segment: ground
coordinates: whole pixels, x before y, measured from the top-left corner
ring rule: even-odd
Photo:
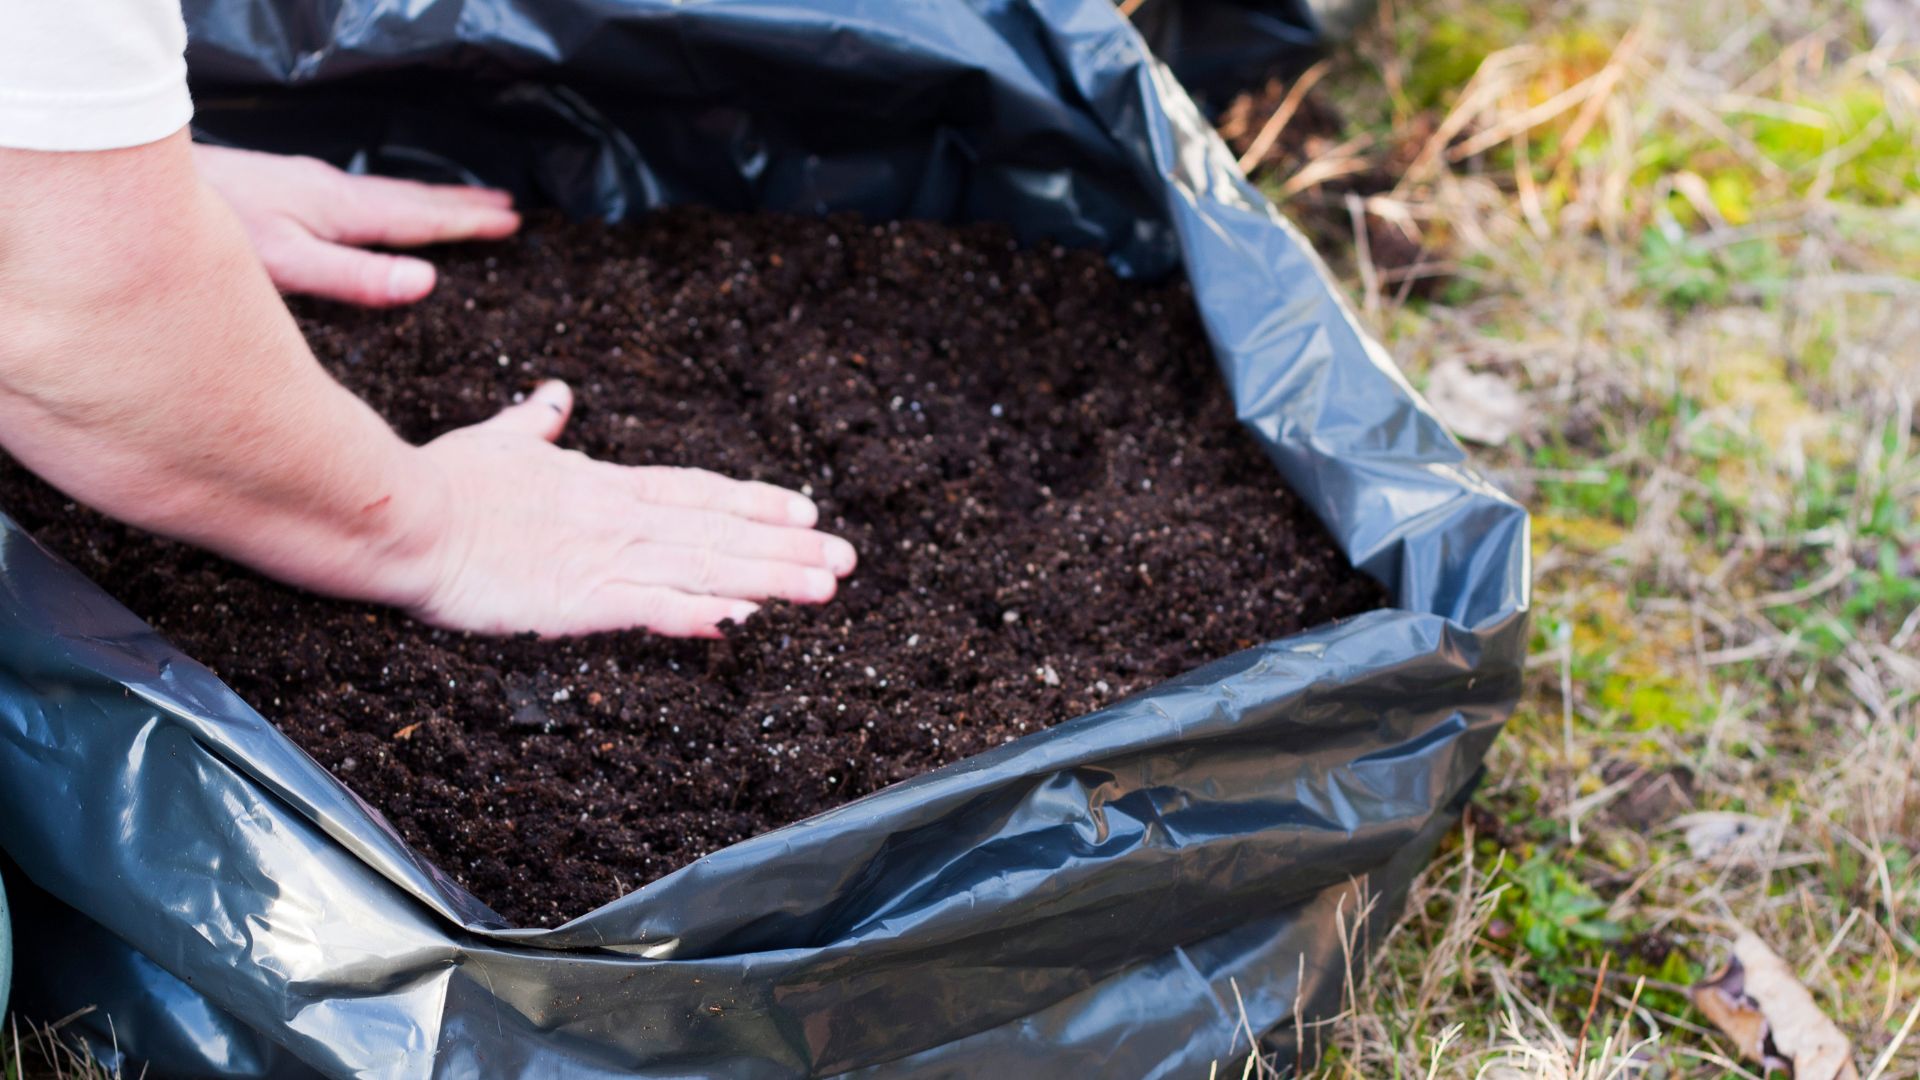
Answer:
[[[1490,762],[1467,824],[1421,880],[1408,914],[1328,1026],[1324,1077],[1761,1076],[1689,1001],[1686,989],[1723,963],[1738,927],[1750,928],[1778,952],[1851,1041],[1862,1077],[1915,1076],[1920,1055],[1920,450],[1920,7],[1901,0],[1858,4],[1718,0],[1646,8],[1603,1],[1390,0],[1358,42],[1319,70],[1270,150],[1250,156],[1259,183],[1311,234],[1349,287],[1356,310],[1457,430],[1478,432],[1477,462],[1534,513],[1536,607],[1528,691]],[[1287,99],[1276,85],[1225,127],[1241,151]]]
[[[1753,929],[1784,958],[1852,1042],[1862,1077],[1914,1077],[1920,1063],[1920,555],[1920,145],[1920,15],[1908,0],[1813,4],[1798,0],[1713,0],[1648,8],[1591,0],[1528,2],[1397,1],[1325,68],[1255,171],[1350,284],[1356,310],[1456,425],[1488,437],[1476,459],[1534,512],[1537,605],[1529,690],[1492,759],[1467,824],[1420,881],[1407,917],[1355,980],[1344,1012],[1326,1025],[1321,1077],[1759,1077],[1689,1001],[1685,990],[1723,962],[1738,926]],[[1283,86],[1248,119],[1242,147],[1286,100]]]

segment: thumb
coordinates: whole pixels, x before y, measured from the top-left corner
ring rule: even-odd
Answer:
[[[566,383],[558,380],[549,380],[540,384],[521,402],[510,406],[478,426],[483,429],[534,436],[550,442],[558,438],[566,423],[572,407],[572,394]]]
[[[420,259],[366,251],[325,241],[307,232],[290,230],[285,234],[259,246],[261,259],[274,283],[283,291],[307,294],[364,306],[381,307],[418,301],[432,290],[436,276],[432,265]]]

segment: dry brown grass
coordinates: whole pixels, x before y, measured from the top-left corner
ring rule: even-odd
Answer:
[[[1875,36],[1853,7],[1726,0],[1658,9],[1587,0],[1507,6],[1397,0],[1316,90],[1344,112],[1347,129],[1262,182],[1305,218],[1334,200],[1421,239],[1429,265],[1395,276],[1369,264],[1368,243],[1329,245],[1359,308],[1417,379],[1450,367],[1503,380],[1526,402],[1522,428],[1477,456],[1535,511],[1538,603],[1529,695],[1494,756],[1474,817],[1483,829],[1429,869],[1404,920],[1350,993],[1321,1072],[1338,1077],[1754,1076],[1684,998],[1685,987],[1721,962],[1736,925],[1754,928],[1787,960],[1854,1042],[1863,1076],[1916,1076],[1920,1050],[1920,694],[1920,468],[1914,412],[1920,384],[1920,50]],[[1590,896],[1605,910],[1569,917],[1594,932],[1527,937],[1525,927]],[[1341,190],[1342,180],[1376,168],[1398,141],[1402,170],[1388,190]],[[1436,269],[1453,279],[1425,300],[1409,284]],[[1432,69],[1470,57],[1455,82],[1434,84]]]
[[[6,1029],[0,1039],[0,1075],[9,1080],[121,1080],[122,1072],[102,1066],[68,1030],[71,1024],[94,1010],[87,1009],[51,1023],[39,1024],[24,1020],[16,1014],[8,1016]]]

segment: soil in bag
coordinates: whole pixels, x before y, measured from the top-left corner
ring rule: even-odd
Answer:
[[[616,229],[537,219],[513,242],[440,251],[441,284],[425,303],[378,313],[300,300],[294,309],[323,363],[414,441],[483,419],[546,376],[570,380],[579,404],[561,444],[626,464],[693,465],[806,490],[822,505],[823,526],[855,544],[862,565],[825,607],[769,605],[721,641],[670,641],[635,632],[562,641],[473,637],[426,628],[391,610],[306,596],[197,550],[132,531],[72,503],[9,460],[0,463],[0,506],[227,683],[386,816],[411,845],[519,925],[549,925],[584,912],[718,848],[1065,720],[1246,646],[1383,605],[1383,590],[1352,568],[1236,422],[1186,287],[1120,281],[1097,253],[1017,246],[1001,228],[716,213],[682,208]]]

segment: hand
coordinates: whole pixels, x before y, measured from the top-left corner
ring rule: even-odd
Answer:
[[[369,306],[385,306],[415,302],[430,293],[435,283],[434,267],[422,259],[359,250],[358,244],[400,247],[470,239],[498,239],[512,234],[521,223],[506,192],[347,174],[319,160],[195,144],[192,149],[199,176],[231,205],[274,284],[284,292],[303,293]]]
[[[308,164],[259,157],[197,159],[184,130],[139,148],[82,153],[0,150],[0,446],[69,496],[144,529],[203,546],[273,577],[323,594],[396,605],[443,626],[487,632],[574,634],[641,626],[666,634],[713,636],[723,621],[745,618],[765,597],[824,602],[855,563],[850,545],[814,530],[817,508],[793,492],[690,470],[616,467],[552,446],[571,405],[565,386],[552,382],[493,419],[416,448],[328,375],[309,351],[231,208],[201,173],[202,163],[303,171],[303,181],[344,182],[334,191],[375,191]],[[511,227],[511,212],[499,206],[454,227],[402,213],[382,236],[393,242]],[[366,267],[385,257],[331,248],[311,221],[333,228],[346,217],[290,218],[306,232],[279,232],[291,250]],[[331,214],[338,208],[295,184],[276,201]],[[249,181],[235,189],[258,227],[262,185]],[[402,184],[409,199],[435,202]]]
[[[722,621],[742,622],[767,598],[817,604],[830,599],[857,559],[847,541],[813,530],[819,513],[809,498],[769,484],[737,481],[695,469],[617,466],[551,445],[565,424],[572,402],[565,383],[550,382],[488,421],[444,435],[421,448],[445,482],[446,512],[435,516],[440,540],[429,560],[420,598],[403,602],[416,617],[437,625],[486,633],[530,630],[553,637],[639,626],[669,636],[718,637]]]

